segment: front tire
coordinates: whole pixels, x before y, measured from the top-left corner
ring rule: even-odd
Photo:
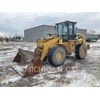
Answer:
[[[57,46],[52,48],[51,48],[49,52],[48,53],[48,60],[50,64],[56,67],[60,66],[61,65],[65,62],[66,54],[65,50],[63,50],[65,49],[59,46]]]

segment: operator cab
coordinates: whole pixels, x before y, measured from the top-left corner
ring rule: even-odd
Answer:
[[[66,21],[59,23],[56,24],[57,35],[63,38],[63,42],[67,42],[69,40],[74,40],[76,36],[75,33],[76,35],[76,22]]]

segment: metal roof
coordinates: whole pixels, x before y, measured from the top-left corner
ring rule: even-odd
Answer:
[[[45,26],[48,27],[53,27],[55,26],[47,25],[41,25],[39,26],[34,27],[27,29],[24,30],[24,31],[36,28]]]

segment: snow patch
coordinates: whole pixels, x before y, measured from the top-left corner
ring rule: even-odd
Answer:
[[[72,71],[68,73],[67,77],[72,78],[72,80],[71,84],[70,84],[67,86],[74,87],[82,87],[95,86],[100,86],[100,81],[97,81],[97,80],[92,74],[86,73],[84,70],[80,72],[74,71]]]
[[[13,76],[9,76],[5,78],[5,79],[1,81],[1,84],[8,84],[10,82],[15,82],[21,79],[23,77],[14,75]]]

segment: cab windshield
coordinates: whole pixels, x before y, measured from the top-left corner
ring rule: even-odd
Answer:
[[[61,36],[66,35],[66,34],[68,31],[68,30],[65,24],[58,24],[57,26],[56,24],[57,31],[57,35]]]

